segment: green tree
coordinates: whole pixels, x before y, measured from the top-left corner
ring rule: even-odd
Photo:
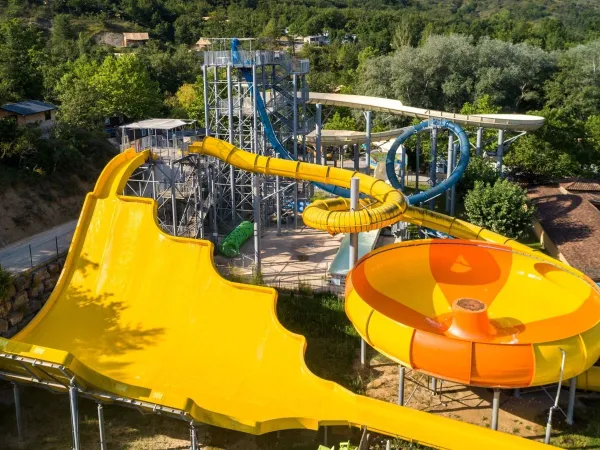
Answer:
[[[134,53],[117,57],[107,56],[101,64],[87,58],[83,57],[75,62],[71,71],[62,78],[57,89],[59,98],[61,102],[61,112],[60,119],[73,125],[84,127],[89,126],[96,127],[107,117],[122,115],[131,119],[139,119],[159,115],[162,104],[162,96],[156,82],[152,80],[146,68],[140,59]]]
[[[471,190],[475,187],[475,183],[479,181],[488,184],[494,184],[499,177],[499,175],[495,168],[494,162],[488,158],[480,156],[472,155],[470,159],[469,163],[457,186],[457,195],[462,198]]]
[[[347,116],[342,116],[337,110],[333,115],[325,124],[322,128],[329,130],[344,130],[357,131],[358,127],[356,121],[353,117]]]
[[[159,90],[158,83],[152,80],[148,71],[141,60],[136,55],[127,55],[116,58],[108,56],[99,67],[95,74],[89,81],[91,89],[96,91],[100,94],[98,104],[105,117],[120,115],[133,119],[140,119],[159,114],[162,101],[162,96]]]
[[[551,108],[562,109],[581,120],[585,120],[588,116],[600,114],[600,39],[592,42],[572,48],[560,54],[558,58],[558,70],[552,79],[545,84],[546,97],[546,106]]]
[[[531,225],[534,210],[528,199],[525,191],[517,185],[507,180],[498,180],[493,185],[479,181],[475,182],[475,187],[465,196],[465,211],[469,221],[479,226],[483,226],[497,233],[516,239],[522,238],[526,236]]]
[[[576,174],[578,171],[578,164],[574,156],[564,151],[559,150],[552,146],[553,145],[539,136],[539,135],[533,134],[519,138],[511,147],[511,151],[505,156],[503,161],[508,170],[514,178],[528,182],[547,182],[556,180]]]
[[[268,22],[263,30],[260,35],[263,37],[273,40],[278,39],[281,35],[281,31],[278,26],[275,18],[271,18]]]
[[[172,116],[182,118],[187,118],[196,120],[200,126],[204,126],[205,120],[203,84],[203,79],[199,76],[195,84],[184,84],[179,88],[174,96],[168,98],[166,102],[170,110]]]
[[[18,18],[0,24],[0,102],[9,101],[18,101],[30,98],[41,98],[42,77],[39,65],[37,63],[38,55],[42,48],[40,33],[31,26],[25,26]]]
[[[480,97],[476,98],[473,103],[467,102],[461,107],[460,113],[465,115],[482,114],[495,114],[500,112],[502,108],[494,104],[490,95],[489,94],[485,94]]]
[[[201,65],[196,53],[190,50],[186,45],[170,46],[163,46],[155,42],[150,41],[145,47],[139,50],[138,57],[147,70],[153,80],[157,82],[161,92],[165,93],[174,94],[181,85],[185,83],[193,83],[201,70]]]

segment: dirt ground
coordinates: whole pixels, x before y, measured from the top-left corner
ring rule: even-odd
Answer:
[[[0,247],[61,224],[78,217],[86,194],[92,190],[95,182],[95,177],[90,177],[90,180],[83,180],[73,177],[60,183],[32,178],[27,181],[14,182],[10,185],[3,186],[0,190]]]
[[[408,407],[489,428],[491,423],[493,390],[483,388],[474,388],[447,381],[441,383],[438,379],[438,395],[429,389],[429,376],[406,369],[405,376],[404,399]],[[521,398],[517,398],[512,390],[502,390],[499,419],[499,431],[534,439],[543,439],[548,412],[554,401],[548,394],[556,396],[556,387],[552,386],[547,393],[537,388],[521,390]],[[371,360],[370,369],[366,369],[370,381],[366,384],[366,395],[388,402],[397,403],[398,395],[399,366],[382,355],[375,355]],[[553,424],[564,424],[565,417],[561,411],[555,413]],[[562,390],[560,407],[566,413],[567,390]],[[579,404],[575,407],[581,412],[583,405]]]

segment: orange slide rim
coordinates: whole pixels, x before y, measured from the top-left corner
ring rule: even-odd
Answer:
[[[362,258],[348,275],[346,282],[346,312],[363,338],[372,346],[397,362],[425,373],[465,384],[489,387],[522,387],[545,384],[549,377],[558,379],[558,372],[543,365],[544,356],[550,352],[558,353],[560,348],[569,348],[566,373],[577,375],[592,365],[599,356],[600,349],[595,336],[600,330],[600,292],[589,279],[543,256],[519,251],[507,246],[485,242],[454,239],[450,240],[427,240],[394,244],[372,252]],[[458,291],[475,291],[473,286],[460,285],[455,289],[431,275],[425,293],[434,286],[438,309],[446,302],[444,315],[428,316],[416,310],[424,307],[417,302],[424,300],[434,302],[433,297],[413,298],[419,295],[419,287],[410,291],[411,298],[402,299],[400,293],[404,287],[403,278],[382,276],[372,283],[373,270],[387,272],[392,265],[411,271],[409,267],[400,265],[403,259],[409,260],[421,270],[415,250],[423,257],[454,261],[452,251],[458,247],[462,252],[474,249],[473,257],[489,272],[494,263],[483,264],[482,256],[491,254],[509,264],[505,269],[506,277],[518,277],[512,272],[521,273],[523,262],[542,268],[550,267],[585,292],[578,307],[566,303],[555,307],[570,313],[562,316],[545,318],[540,312],[540,319],[522,323],[513,329],[505,318],[492,317],[492,312],[499,309],[491,296],[482,307],[487,317],[483,318],[472,312],[460,313],[455,311],[455,297],[447,298]],[[469,326],[490,326],[490,335],[473,333],[464,335],[452,328],[460,322]],[[504,297],[497,301],[522,303],[523,299]],[[521,263],[517,270],[509,265],[513,259]],[[491,283],[478,292],[487,292],[495,288]],[[497,289],[501,291],[509,280],[504,279]],[[520,309],[515,303],[511,308],[518,316]],[[530,287],[517,278],[525,292]],[[537,318],[535,309],[528,317]],[[510,332],[502,336],[503,326]],[[453,358],[439,357],[442,353]],[[451,275],[460,279],[461,273]],[[410,301],[418,307],[411,309]],[[484,277],[490,275],[479,270]],[[547,282],[542,276],[540,283]],[[487,320],[488,307],[491,315]]]

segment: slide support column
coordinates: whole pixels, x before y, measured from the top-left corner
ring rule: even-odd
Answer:
[[[365,111],[366,123],[366,139],[365,143],[366,147],[366,162],[367,160],[366,169],[366,174],[370,176],[370,165],[371,145],[372,123],[372,111]]]
[[[252,180],[253,207],[254,225],[254,259],[256,275],[258,275],[261,271],[261,257],[260,212],[260,179],[258,175],[254,174],[253,173]]]
[[[430,377],[430,388],[433,393],[432,395],[436,395],[437,393],[437,381],[438,381],[436,377]]]
[[[569,386],[569,395],[567,415],[566,421],[568,425],[574,425],[574,415],[575,399],[576,391],[577,379],[578,378],[574,377],[570,379]]]
[[[176,236],[178,235],[178,222],[177,210],[176,187],[176,183],[175,166],[173,160],[170,163],[171,174],[170,172],[171,194],[172,217],[173,225],[173,235]]]
[[[232,70],[231,62],[227,66],[227,83],[228,107],[229,143],[234,145],[233,102]],[[230,178],[231,200],[232,207],[231,208],[231,214],[232,226],[234,226],[236,222],[236,212],[235,189],[235,170],[232,164],[230,167]]]
[[[103,411],[103,407],[102,403],[98,403],[97,406],[98,416],[99,426],[100,448],[102,450],[107,450],[107,447],[105,437],[104,416]]]
[[[415,163],[415,174],[416,180],[415,193],[419,193],[419,185],[420,163],[420,156],[421,138],[420,134],[417,134],[416,138],[415,155],[416,160]]]
[[[404,406],[404,396],[405,376],[405,372],[406,370],[404,366],[400,365],[399,366],[399,374],[398,395],[398,405],[403,406]]]
[[[437,182],[437,148],[438,130],[436,126],[434,125],[431,131],[431,153],[430,176],[430,183],[431,187],[436,186]],[[434,210],[435,206],[435,199],[430,199],[429,204],[430,210]]]
[[[325,161],[324,161],[321,143],[322,137],[322,104],[318,103],[316,106],[316,114],[315,118],[316,122],[316,127],[315,148],[316,154],[317,164],[321,165],[325,165]]]
[[[281,202],[280,181],[280,177],[276,175],[275,179],[276,201],[276,214],[277,232],[277,236],[281,236]],[[274,157],[279,158],[279,154],[276,154]]]
[[[209,187],[209,198],[212,202],[211,209],[212,207],[212,228],[213,242],[216,246],[218,243],[218,234],[217,219],[216,192],[215,179],[214,174],[213,167],[207,165],[207,172]]]
[[[72,436],[73,442],[73,450],[80,450],[79,420],[78,419],[78,409],[77,388],[74,379],[72,379],[69,386],[70,409],[71,413]]]
[[[22,410],[20,396],[20,387],[17,383],[13,383],[13,390],[15,406],[16,415],[16,419],[18,438],[18,442],[22,442],[24,438],[24,432],[23,423]]]
[[[451,199],[450,208],[450,215],[454,217],[455,213],[456,201],[456,184],[451,187],[451,192],[450,201]],[[457,166],[458,152],[453,149],[452,156],[452,172]]]
[[[453,169],[453,149],[454,137],[451,131],[448,129],[448,146],[447,153],[448,151],[447,162],[447,179],[449,179],[452,173]],[[451,208],[451,189],[446,192],[446,212],[450,212]]]
[[[293,127],[292,131],[293,149],[294,159],[298,161],[298,105],[297,101],[298,91],[298,75],[293,73],[293,121],[292,125]],[[298,229],[298,181],[296,180],[294,187],[294,229]]]
[[[476,154],[477,156],[481,156],[482,152],[483,134],[484,129],[481,127],[477,129],[476,142]]]
[[[499,173],[500,177],[503,178],[503,163],[504,141],[504,130],[500,129],[498,133],[497,159],[496,168]]]
[[[498,429],[498,422],[500,403],[500,393],[501,393],[500,389],[495,388],[493,393],[492,410],[492,416],[491,429],[497,431]]]
[[[206,65],[202,65],[203,81],[203,85],[204,101],[205,123],[205,131],[207,136],[211,135],[209,127],[210,123],[210,119],[208,101],[208,86],[207,73],[207,69]]]
[[[190,423],[190,442],[191,446],[190,449],[193,450],[197,450],[198,448],[197,430],[193,423]]]
[[[358,260],[358,233],[351,233],[350,235],[349,270],[352,270],[355,266]],[[350,207],[350,212],[358,211],[359,207],[359,178],[353,177],[351,180],[351,184],[350,188],[351,192]],[[365,367],[366,361],[366,342],[361,337],[361,365]]]

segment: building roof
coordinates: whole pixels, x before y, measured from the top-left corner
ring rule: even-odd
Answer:
[[[600,255],[598,251],[600,247],[600,211],[588,200],[586,195],[566,194],[557,186],[536,186],[528,190],[528,194],[537,208],[539,221],[549,237],[569,264],[582,271],[595,280],[600,280]]]
[[[145,120],[129,124],[123,126],[120,128],[129,129],[143,129],[166,130],[170,130],[194,123],[194,120],[168,119],[148,119]]]
[[[138,41],[149,40],[149,34],[147,33],[123,33],[124,38],[128,40],[136,40]]]
[[[569,191],[586,192],[600,192],[600,183],[593,181],[582,181],[581,180],[577,181],[571,182],[562,186]]]
[[[24,116],[31,115],[47,111],[56,110],[59,108],[53,104],[35,100],[22,101],[24,102],[12,103],[6,104],[1,106],[0,109],[18,114]]]
[[[196,43],[196,46],[207,46],[211,44],[211,42],[209,39],[201,37]]]

